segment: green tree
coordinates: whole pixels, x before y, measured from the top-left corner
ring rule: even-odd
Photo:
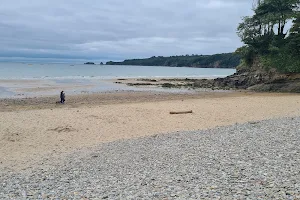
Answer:
[[[288,38],[288,46],[291,51],[292,54],[296,55],[300,55],[300,15],[298,15],[296,19],[293,21],[293,25],[291,29],[290,30],[290,34]]]
[[[259,19],[261,20],[262,27],[261,31],[267,34],[272,31],[274,31],[273,29],[276,24],[277,29],[276,34],[281,36],[283,38],[285,37],[286,33],[284,33],[285,28],[287,23],[290,19],[294,18],[296,14],[299,1],[300,0],[264,0],[259,4],[255,11],[255,16]]]
[[[236,52],[241,55],[245,63],[251,66],[255,58],[260,58],[267,62],[263,63],[276,67],[282,71],[284,71],[290,67],[283,63],[289,63],[293,54],[289,53],[288,55],[289,48],[294,47],[293,48],[294,50],[299,49],[299,20],[298,22],[299,17],[295,20],[290,35],[288,34],[289,30],[286,24],[297,16],[299,7],[299,0],[259,0],[255,1],[254,10],[254,15],[249,17],[244,17],[242,23],[239,24],[237,31],[238,35],[245,44],[243,48],[238,49]]]

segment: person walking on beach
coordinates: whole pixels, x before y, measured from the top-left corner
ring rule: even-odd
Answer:
[[[60,103],[64,104],[65,100],[65,95],[64,91],[61,91],[60,95],[60,99],[61,99]]]

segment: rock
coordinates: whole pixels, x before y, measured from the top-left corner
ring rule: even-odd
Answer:
[[[161,86],[165,88],[172,88],[177,87],[173,84],[169,83],[163,83]]]
[[[204,79],[196,80],[193,85],[194,88],[210,88],[214,90],[216,88],[224,90],[235,89],[244,89],[262,92],[289,92],[300,93],[300,77],[296,74],[292,75],[286,74],[282,74],[274,70],[267,71],[261,68],[253,68],[249,69],[238,70],[235,74],[228,76],[224,78],[218,78],[210,80]]]
[[[149,83],[128,83],[125,85],[132,86],[150,86],[155,84]]]

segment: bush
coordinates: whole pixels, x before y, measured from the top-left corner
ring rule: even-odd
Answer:
[[[253,65],[254,60],[256,57],[257,56],[257,52],[255,51],[253,47],[248,46],[245,46],[238,48],[235,53],[241,56],[242,58],[242,64],[245,64],[247,67],[251,67],[252,63]]]

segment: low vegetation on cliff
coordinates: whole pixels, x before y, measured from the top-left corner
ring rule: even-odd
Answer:
[[[122,62],[112,62],[112,61],[105,63],[108,65],[128,65],[151,66],[160,66],[183,67],[187,67],[210,68],[236,68],[240,63],[240,56],[236,54],[232,53],[223,53],[225,54],[205,55],[192,55],[172,56],[168,57],[158,56],[159,57],[154,56],[150,58],[125,60]]]

